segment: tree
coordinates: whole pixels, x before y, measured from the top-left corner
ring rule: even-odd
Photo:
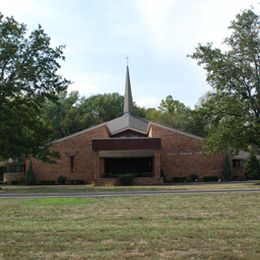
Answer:
[[[256,156],[251,146],[249,149],[249,157],[245,164],[246,175],[247,179],[259,180],[260,178],[260,164],[256,157]]]
[[[29,168],[28,169],[25,174],[25,184],[29,185],[33,185],[36,184],[35,176],[34,173],[32,165],[32,161],[30,160]]]
[[[191,56],[191,58],[196,59],[199,65],[204,65],[204,68],[207,72],[207,81],[213,87],[213,91],[208,95],[207,99],[203,102],[201,107],[204,111],[204,115],[209,118],[209,133],[204,145],[208,151],[215,153],[226,150],[245,149],[250,145],[256,147],[259,152],[260,136],[260,64],[260,58],[259,15],[255,14],[252,10],[246,10],[236,16],[236,20],[232,21],[230,28],[232,31],[231,35],[223,42],[228,46],[227,51],[224,52],[218,48],[213,48],[213,44],[199,45]]]
[[[158,109],[153,108],[149,108],[145,110],[145,118],[154,122],[160,123],[167,126],[196,135],[201,136],[205,136],[207,132],[207,120],[201,112],[201,108],[199,106],[192,110],[180,101],[176,100],[169,94],[165,99],[162,100]]]
[[[80,108],[82,99],[77,91],[72,91],[68,95],[66,91],[59,94],[58,100],[54,102],[52,101],[45,102],[44,107],[43,105],[42,112],[43,118],[50,130],[50,137],[52,140],[64,137],[81,130],[85,127],[86,123],[82,112]]]
[[[223,174],[224,180],[231,180],[232,178],[232,170],[229,157],[226,153],[224,160],[223,170]]]
[[[191,127],[193,120],[193,112],[190,108],[185,106],[182,102],[172,99],[174,98],[170,95],[165,98],[165,99],[161,101],[160,105],[159,110],[161,113],[159,121],[163,124],[176,129],[188,132],[193,132],[191,128]]]
[[[42,109],[43,120],[50,130],[50,138],[52,140],[64,137],[79,131],[101,123],[109,121],[122,115],[124,98],[120,94],[116,93],[101,94],[93,95],[87,98],[83,96],[81,97],[77,91],[70,92],[69,95],[66,91],[59,94],[57,102],[49,101],[45,103]],[[134,105],[134,114],[145,118],[145,109]]]
[[[80,107],[86,119],[92,121],[90,126],[100,123],[106,122],[122,115],[124,98],[120,94],[116,93],[109,93],[107,94],[100,94],[91,96],[83,101],[81,106]]]
[[[153,122],[160,122],[161,112],[155,108],[148,108],[147,110],[146,108],[145,114],[145,118],[147,118],[147,119],[152,121]]]
[[[177,100],[174,100],[172,96],[170,95],[169,95],[164,99],[166,100],[161,100],[160,106],[159,108],[162,112],[173,113],[179,113],[184,111],[187,110],[187,109],[184,104]]]
[[[48,138],[49,130],[41,116],[41,108],[46,100],[56,100],[58,94],[66,89],[70,82],[58,74],[58,70],[60,67],[59,61],[64,60],[63,51],[64,46],[59,46],[55,48],[50,47],[50,39],[40,26],[35,30],[28,34],[25,24],[20,24],[12,17],[5,17],[0,13],[0,113],[0,148],[0,159],[15,158],[25,158],[29,156],[37,156],[42,158],[47,156]]]

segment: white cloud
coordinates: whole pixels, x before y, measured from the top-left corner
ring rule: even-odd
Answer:
[[[115,92],[117,88],[114,86],[120,86],[118,82],[122,80],[121,78],[116,75],[105,73],[93,73],[89,74],[85,73],[74,73],[72,79],[71,77],[71,81],[74,83],[69,86],[68,91],[78,90],[79,91],[81,95],[89,96],[95,94],[103,93],[108,92]],[[110,87],[111,91],[107,91]]]
[[[156,107],[159,103],[160,102],[157,98],[151,97],[147,97],[149,98],[140,99],[136,101],[137,105],[143,107],[149,108],[152,107]]]
[[[17,0],[0,0],[1,11],[4,15],[9,16],[13,16],[18,20],[22,19],[25,17],[27,17],[29,21],[30,19],[35,20],[35,17],[45,17],[43,18],[51,17],[55,18],[56,17],[60,14],[58,10],[51,8],[48,1],[36,0],[38,1],[32,0],[25,0],[21,1]]]
[[[202,0],[198,1],[184,0],[139,0],[135,2],[141,25],[147,36],[147,44],[156,50],[158,54],[165,58],[170,58],[177,55],[185,55],[193,51],[198,42],[204,43],[209,42],[213,42],[217,45],[220,46],[226,36],[228,36],[227,28],[232,20],[236,17],[234,16],[243,9],[248,8],[252,5],[257,6],[259,0],[217,0]]]

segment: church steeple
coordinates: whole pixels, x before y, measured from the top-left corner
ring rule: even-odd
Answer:
[[[133,103],[131,89],[131,84],[130,82],[129,69],[127,64],[126,75],[125,88],[124,105],[123,113],[126,114],[133,114]]]

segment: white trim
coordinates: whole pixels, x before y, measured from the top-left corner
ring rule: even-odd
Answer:
[[[57,139],[51,142],[51,144],[59,143],[60,142],[74,137],[87,132],[93,130],[94,130],[100,127],[105,126],[106,126],[106,123],[101,123],[101,124],[85,129],[70,135],[59,139]]]
[[[123,132],[129,130],[140,133],[146,135],[147,133],[147,131],[137,130],[136,128],[126,127],[124,128],[122,128],[116,131],[112,132],[109,131],[112,136],[121,132]]]
[[[151,124],[152,125],[163,128],[167,130],[169,130],[175,133],[180,134],[194,139],[201,140],[202,142],[203,138],[189,133],[185,132],[172,128],[156,123],[149,121],[148,130],[148,134],[149,132]]]
[[[147,121],[148,123],[147,131],[137,130],[136,128],[128,127],[122,128],[119,130],[112,132],[110,132],[107,123],[111,121],[108,121],[89,128],[83,130],[70,135],[59,139],[57,139],[51,142],[50,144],[55,144],[69,139],[75,137],[79,135],[96,129],[100,127],[105,126],[107,129],[108,133],[113,136],[114,135],[127,130],[132,130],[132,131],[147,135],[148,135],[150,128],[151,125],[153,125],[173,132],[179,134],[195,139],[200,140],[204,140],[201,137],[188,133],[172,128],[150,121]]]

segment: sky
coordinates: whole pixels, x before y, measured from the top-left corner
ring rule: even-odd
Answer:
[[[133,98],[139,106],[158,108],[161,100],[170,95],[192,108],[211,87],[206,83],[206,73],[197,63],[186,55],[193,53],[198,43],[212,42],[215,47],[224,48],[223,40],[231,34],[228,27],[237,14],[243,10],[253,6],[256,13],[260,14],[260,0],[106,0],[0,0],[0,12],[5,16],[13,16],[18,22],[26,24],[29,32],[36,29],[39,23],[51,38],[51,46],[66,45],[64,52],[67,61],[61,63],[60,74],[74,82],[69,86],[68,91],[78,90],[81,95],[88,97],[95,94],[99,94],[117,92],[123,95],[124,91],[127,56],[129,66]]]

